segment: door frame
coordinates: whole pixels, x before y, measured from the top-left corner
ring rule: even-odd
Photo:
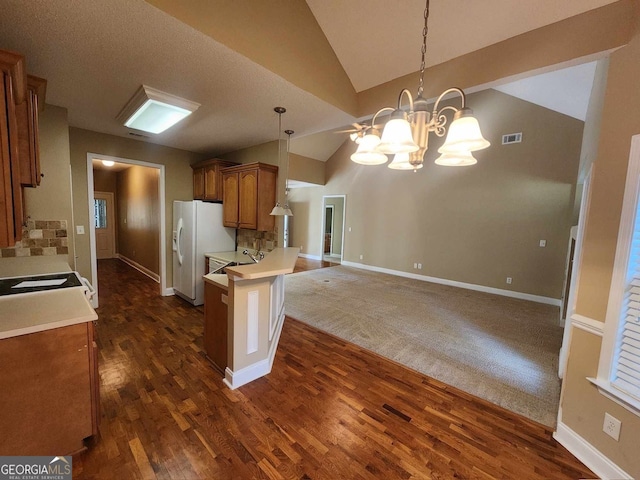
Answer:
[[[92,160],[108,160],[120,163],[157,169],[159,170],[159,175],[158,179],[159,185],[159,200],[160,230],[159,234],[160,238],[159,244],[160,288],[160,294],[163,296],[168,296],[173,294],[173,290],[166,287],[167,283],[166,248],[166,216],[165,193],[165,165],[95,153],[87,152],[87,173],[88,203],[89,211],[92,211],[94,203],[93,167]],[[90,234],[90,261],[92,273],[92,277],[91,281],[96,292],[92,300],[92,304],[95,309],[99,306],[99,288],[97,274],[97,261],[95,231],[95,223],[90,221],[89,236]]]
[[[324,240],[326,216],[326,200],[330,198],[343,198],[343,213],[342,226],[341,243],[340,262],[343,261],[345,249],[345,236],[346,214],[346,195],[342,194],[337,194],[335,195],[323,195],[322,200],[321,230],[320,253],[320,259],[324,260]],[[335,231],[335,208],[334,210],[332,227]],[[334,235],[332,231],[332,243],[331,250],[333,250],[333,243]]]
[[[115,215],[114,211],[115,209],[115,205],[114,192],[94,191],[94,202],[95,200],[95,194],[108,197],[107,199],[108,205],[112,208],[108,208],[107,221],[111,222],[112,228],[111,227],[112,239],[112,247],[110,259],[116,257],[116,230]],[[95,230],[95,221],[92,226]]]

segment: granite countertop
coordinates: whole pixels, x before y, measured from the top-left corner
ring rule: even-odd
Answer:
[[[265,256],[259,263],[255,263],[226,268],[227,275],[243,280],[258,279],[285,274],[293,272],[300,248],[290,247],[288,248],[276,248]]]

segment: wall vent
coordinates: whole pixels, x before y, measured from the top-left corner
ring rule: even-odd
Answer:
[[[502,144],[504,145],[516,143],[521,143],[522,139],[522,132],[518,133],[507,134],[502,136]]]

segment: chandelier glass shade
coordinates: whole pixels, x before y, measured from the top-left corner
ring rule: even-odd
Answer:
[[[447,135],[444,143],[437,151],[443,155],[434,162],[439,165],[454,166],[471,165],[478,162],[470,153],[490,147],[490,143],[482,135],[479,125],[471,109],[466,106],[466,96],[462,89],[453,87],[446,90],[438,97],[430,112],[426,100],[423,96],[423,88],[425,65],[426,39],[428,30],[429,0],[425,1],[422,56],[418,94],[415,100],[407,88],[402,90],[398,98],[397,108],[385,107],[377,111],[371,121],[371,125],[361,129],[351,139],[359,144],[357,151],[351,155],[351,160],[357,163],[367,165],[380,165],[388,160],[387,155],[396,155],[388,167],[393,169],[416,170],[423,166],[424,156],[428,148],[428,137],[431,132],[440,137]],[[377,117],[391,111],[390,117],[384,126],[381,137],[375,126]],[[460,108],[450,104],[440,107],[440,103],[451,96],[458,96],[460,100]],[[449,111],[453,113],[453,121],[447,126],[448,119],[445,114]],[[408,101],[408,109],[401,104],[405,95]]]

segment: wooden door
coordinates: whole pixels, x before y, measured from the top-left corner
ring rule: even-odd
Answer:
[[[238,173],[223,173],[223,224],[225,227],[238,228],[239,196]]]
[[[258,169],[246,171],[240,173],[239,184],[239,219],[238,224],[240,228],[257,229],[258,176]]]
[[[110,192],[94,192],[95,235],[96,239],[96,249],[97,259],[113,258],[115,254],[114,195]]]

